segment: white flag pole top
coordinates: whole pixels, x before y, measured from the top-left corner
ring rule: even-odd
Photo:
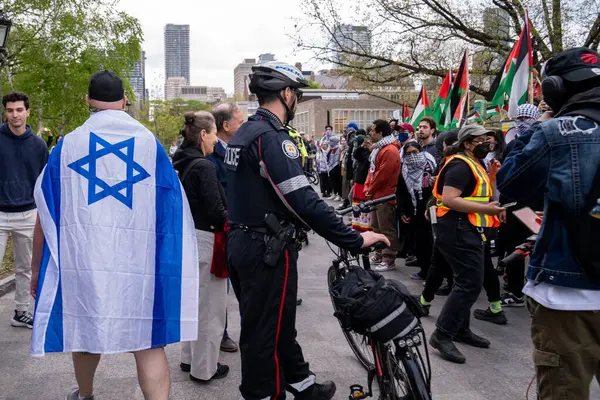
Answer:
[[[164,150],[152,133],[124,112],[109,110],[93,114],[86,122],[58,143],[36,184],[34,193],[45,240],[40,272],[31,347],[31,355],[41,356],[48,352],[83,352],[105,354],[144,350],[177,342],[195,340],[197,336],[198,294],[198,256],[193,222],[185,194]]]

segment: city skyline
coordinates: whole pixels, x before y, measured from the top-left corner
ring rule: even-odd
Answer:
[[[198,9],[197,1],[190,0],[171,0],[166,7],[157,8],[149,7],[143,0],[121,0],[117,6],[139,20],[144,34],[144,41],[142,47],[146,53],[146,67],[145,82],[151,98],[163,98],[165,80],[164,27],[168,24],[190,25],[190,86],[222,87],[229,94],[234,94],[234,83],[232,76],[235,68],[244,58],[256,58],[259,54],[272,53],[280,60],[293,64],[298,61],[302,62],[307,69],[318,70],[310,64],[311,53],[296,53],[295,43],[287,35],[294,33],[292,17],[301,15],[300,0],[293,0],[274,8],[265,0],[259,0],[250,3],[236,0],[223,0],[217,4],[202,4],[201,19],[197,13],[188,11]],[[244,24],[243,33],[231,21],[245,21],[257,13],[257,8],[261,9],[261,17],[267,17],[269,24],[254,23],[251,19]]]

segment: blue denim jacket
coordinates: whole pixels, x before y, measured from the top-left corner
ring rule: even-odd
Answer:
[[[497,185],[500,192],[517,201],[527,204],[535,203],[535,197],[543,192],[545,198],[544,217],[541,229],[531,257],[527,278],[531,280],[560,286],[583,289],[600,290],[600,284],[588,280],[573,256],[569,246],[567,234],[563,221],[563,213],[557,211],[555,205],[560,205],[568,215],[578,215],[589,210],[584,209],[597,170],[600,166],[600,124],[581,116],[565,116],[541,123],[534,124],[525,134],[518,138],[514,148],[505,160],[497,176]]]

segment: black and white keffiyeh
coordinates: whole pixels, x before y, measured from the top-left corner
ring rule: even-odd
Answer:
[[[376,158],[378,154],[379,151],[384,147],[390,144],[393,144],[396,140],[395,136],[394,135],[391,135],[384,137],[379,141],[373,144],[373,148],[372,152],[370,156],[370,170],[371,172],[375,172],[376,166]]]
[[[402,176],[410,193],[413,206],[414,213],[416,213],[417,207],[417,194],[419,200],[422,200],[423,182],[424,175],[427,170],[430,174],[435,170],[436,164],[434,157],[426,151],[423,151],[418,153],[406,154],[404,157],[402,167]]]

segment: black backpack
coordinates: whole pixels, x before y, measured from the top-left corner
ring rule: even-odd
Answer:
[[[418,316],[421,312],[419,303],[410,294],[404,285],[397,281],[386,279],[378,273],[358,267],[354,267],[349,270],[344,278],[333,283],[330,287],[330,293],[336,310],[334,314],[340,321],[343,326],[363,335],[369,335],[376,341],[383,342],[402,337],[411,332],[419,323]]]
[[[595,206],[600,206],[598,202],[600,199],[600,167],[596,173],[590,194],[587,200],[582,214],[572,220],[569,231],[570,246],[576,259],[587,276],[591,280],[600,283],[600,247],[597,240],[600,239],[600,215],[595,217],[590,213]]]

